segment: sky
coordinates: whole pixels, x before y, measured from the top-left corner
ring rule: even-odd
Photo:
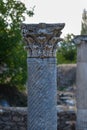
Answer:
[[[34,6],[35,6],[34,13],[35,11],[35,15],[31,18],[26,17],[26,23],[65,23],[65,26],[63,30],[62,29],[62,34],[63,38],[66,34],[70,33],[69,34],[73,33],[75,35],[79,35],[81,30],[81,26],[82,14],[84,8],[87,9],[87,0],[28,0],[30,1],[26,0],[22,0],[20,1],[24,2],[28,9],[29,9]]]

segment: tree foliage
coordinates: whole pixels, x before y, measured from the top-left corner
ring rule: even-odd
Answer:
[[[84,8],[82,15],[82,20],[81,29],[81,33],[82,35],[87,34],[87,10],[85,9]]]
[[[73,44],[72,40],[74,36],[73,34],[67,34],[67,35],[61,43],[60,41],[59,47],[57,53],[57,62],[58,64],[67,63],[75,63],[76,61],[76,47],[74,43]]]
[[[25,14],[29,15],[27,16],[31,16],[35,13],[33,13],[33,9],[31,10],[27,10],[25,6],[26,5],[21,2],[16,0],[0,0],[0,66],[3,67],[4,67],[4,71],[0,74],[0,84],[7,84],[7,83],[11,85],[21,86],[21,85],[25,84],[26,78],[27,77],[26,74],[26,52],[24,51],[23,44],[21,41],[21,30],[20,26],[21,24],[25,19],[24,13]]]

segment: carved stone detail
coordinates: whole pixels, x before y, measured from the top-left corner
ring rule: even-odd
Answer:
[[[24,39],[26,43],[26,48],[29,52],[29,57],[42,57],[40,58],[49,57],[55,57],[56,51],[57,43],[63,39],[60,38],[61,32],[61,31],[64,27],[65,25],[64,23],[58,24],[49,24],[41,23],[39,24],[22,24],[22,34]]]
[[[79,35],[75,36],[75,38],[73,40],[74,43],[78,45],[78,44],[87,43],[87,35]]]
[[[77,46],[77,62],[87,62],[87,35],[77,35],[73,40],[73,41]]]

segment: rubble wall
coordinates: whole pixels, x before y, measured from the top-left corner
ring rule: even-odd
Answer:
[[[71,86],[76,84],[76,64],[61,64],[63,65],[58,65],[57,68],[57,86],[60,87],[66,87]]]
[[[10,107],[6,108],[0,108],[0,130],[27,130],[27,108],[15,107]],[[67,112],[61,111],[63,112],[58,113],[58,130],[75,130],[75,124],[76,116],[74,112]]]

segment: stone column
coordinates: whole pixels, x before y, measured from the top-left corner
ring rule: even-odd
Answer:
[[[57,84],[56,77],[56,59],[55,57],[56,53],[56,49],[57,43],[61,40],[60,38],[61,30],[63,29],[64,25],[65,24],[46,24],[43,23],[39,24],[23,24],[22,27],[22,31],[24,39],[26,42],[26,47],[28,54],[27,62],[28,66],[28,130],[57,130],[57,120],[56,101]]]
[[[76,126],[76,130],[87,130],[87,35],[79,35],[81,36],[76,36],[74,40],[74,41],[77,45],[77,93],[76,91],[77,99],[77,119]]]

